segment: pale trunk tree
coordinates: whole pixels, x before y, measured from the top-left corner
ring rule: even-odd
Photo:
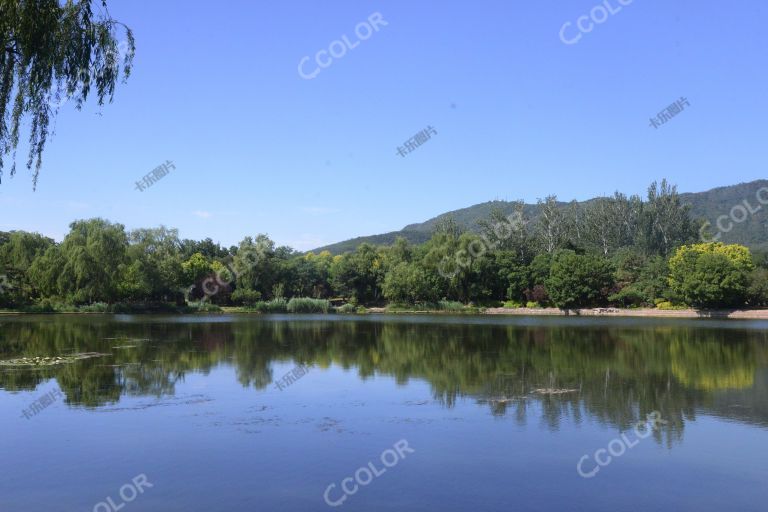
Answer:
[[[551,254],[562,246],[564,230],[564,217],[558,205],[556,196],[549,195],[544,200],[538,199],[539,214],[538,225],[538,235],[541,243],[547,253]]]

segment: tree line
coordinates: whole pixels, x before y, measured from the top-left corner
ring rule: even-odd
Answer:
[[[560,204],[553,195],[539,201],[534,218],[528,218],[522,201],[514,203],[511,213],[497,210],[480,222],[476,231],[465,230],[449,219],[438,224],[428,242],[416,246],[401,238],[388,247],[363,244],[343,255],[300,253],[286,246],[278,246],[267,235],[247,236],[238,245],[226,248],[209,238],[199,241],[180,238],[177,230],[164,227],[127,230],[123,225],[99,219],[75,220],[61,243],[39,234],[20,231],[0,232],[0,307],[54,310],[63,305],[82,306],[96,303],[140,305],[191,304],[250,306],[301,298],[321,300],[335,299],[355,305],[416,305],[429,308],[451,303],[566,308],[613,305],[620,307],[756,307],[768,304],[768,273],[765,254],[755,255],[745,246],[696,242],[707,238],[702,223],[693,218],[674,187],[665,181],[650,185],[646,198],[617,194],[583,203]]]

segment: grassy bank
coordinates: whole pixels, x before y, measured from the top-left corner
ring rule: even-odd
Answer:
[[[96,303],[85,305],[75,305],[49,302],[45,302],[16,309],[6,309],[0,310],[0,314],[19,314],[23,313],[32,314],[132,314],[184,314],[199,313],[220,312],[222,308],[213,304],[200,302],[183,305],[162,302],[152,303],[116,303],[112,304],[102,303]]]

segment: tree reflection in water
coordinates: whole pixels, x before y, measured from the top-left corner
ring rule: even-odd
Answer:
[[[356,370],[362,380],[376,375],[389,376],[401,384],[417,378],[429,383],[436,399],[449,408],[460,398],[474,399],[500,417],[511,415],[522,425],[534,410],[547,427],[556,431],[564,417],[580,422],[587,418],[625,430],[650,412],[659,410],[668,422],[665,432],[656,433],[660,442],[665,435],[667,444],[682,437],[685,421],[695,419],[697,410],[715,410],[728,415],[723,398],[737,394],[745,403],[762,404],[767,394],[765,374],[768,363],[768,342],[764,331],[667,324],[592,326],[555,322],[535,326],[425,321],[385,318],[379,321],[338,319],[319,320],[236,318],[231,321],[148,317],[133,317],[121,322],[106,316],[68,317],[29,317],[3,319],[0,335],[0,359],[92,352],[111,353],[111,357],[84,360],[59,366],[36,369],[5,369],[0,372],[0,387],[8,391],[33,390],[39,383],[56,378],[70,405],[97,407],[116,402],[123,396],[163,396],[175,393],[175,384],[191,372],[206,374],[218,365],[233,365],[240,385],[263,390],[273,382],[272,365],[277,362],[311,365],[323,369],[333,365]],[[768,426],[768,412],[764,406],[739,409],[739,419]]]

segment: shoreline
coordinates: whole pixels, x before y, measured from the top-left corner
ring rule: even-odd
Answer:
[[[628,309],[614,308],[587,308],[564,310],[556,308],[514,308],[494,307],[463,311],[427,310],[388,310],[384,307],[370,307],[363,313],[342,313],[330,312],[325,314],[346,316],[369,315],[435,315],[458,316],[519,316],[523,317],[550,316],[612,318],[661,318],[706,319],[763,320],[768,320],[768,309],[708,310],[685,309],[673,310],[662,310],[651,308]],[[82,315],[127,314],[131,315],[154,314],[168,315],[231,314],[240,314],[262,315],[267,314],[234,307],[225,307],[219,312],[186,312],[152,311],[123,313],[95,312],[37,312],[4,310],[0,311],[0,317],[12,315]],[[285,315],[291,315],[300,313],[279,313]]]
[[[732,319],[747,319],[768,320],[768,309],[715,310],[682,309],[678,310],[662,310],[650,308],[638,309],[603,308],[591,308],[568,310],[562,310],[555,308],[505,308],[488,308],[481,314],[490,315],[529,316],[560,316],[593,317],[638,317],[655,318]]]

